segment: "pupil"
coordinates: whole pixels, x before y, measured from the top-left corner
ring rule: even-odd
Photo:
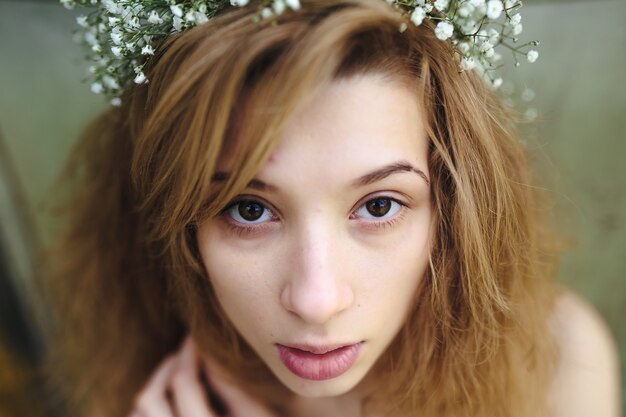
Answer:
[[[370,201],[366,203],[366,207],[369,213],[376,217],[381,217],[388,213],[391,207],[391,203],[390,199],[376,199]]]
[[[254,221],[259,219],[264,212],[264,208],[261,204],[251,201],[242,201],[238,206],[238,212],[245,220],[250,221]]]

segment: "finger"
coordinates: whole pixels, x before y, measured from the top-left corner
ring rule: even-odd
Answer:
[[[156,369],[144,387],[139,393],[135,401],[135,408],[133,415],[137,414],[142,417],[174,417],[166,395],[169,383],[169,379],[171,374],[177,365],[178,356],[170,356],[162,362],[160,366]]]
[[[207,398],[207,394],[202,385],[199,377],[200,371],[200,364],[195,345],[192,339],[188,337],[183,344],[179,356],[179,360],[177,368],[172,376],[171,387],[175,407],[179,416],[190,417],[214,417],[215,415],[211,410]]]
[[[262,417],[274,417],[274,414],[269,411],[263,404],[249,395],[227,378],[225,371],[219,367],[216,363],[209,359],[203,361],[211,388],[216,392],[223,401],[229,411],[229,416],[238,417],[245,417],[249,416]]]

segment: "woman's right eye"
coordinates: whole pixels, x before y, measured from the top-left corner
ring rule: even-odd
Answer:
[[[258,224],[273,220],[277,217],[266,207],[258,201],[250,199],[239,199],[232,204],[223,212],[226,214],[235,222],[248,225],[253,224]]]

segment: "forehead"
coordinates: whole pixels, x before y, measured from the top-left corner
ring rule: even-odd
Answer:
[[[261,169],[258,176],[277,182],[288,182],[290,178],[313,177],[332,183],[339,181],[350,180],[366,171],[400,160],[405,160],[427,172],[428,144],[418,93],[405,84],[375,75],[363,75],[333,82],[294,114],[288,121],[279,143]]]

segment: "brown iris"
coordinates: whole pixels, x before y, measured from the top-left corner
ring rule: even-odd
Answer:
[[[388,213],[391,207],[391,200],[386,198],[377,199],[371,200],[366,203],[366,208],[368,212],[372,215],[376,217],[381,217]]]
[[[249,221],[255,221],[259,219],[265,211],[265,207],[257,202],[250,200],[242,200],[237,204],[238,208],[238,212],[244,220]]]

